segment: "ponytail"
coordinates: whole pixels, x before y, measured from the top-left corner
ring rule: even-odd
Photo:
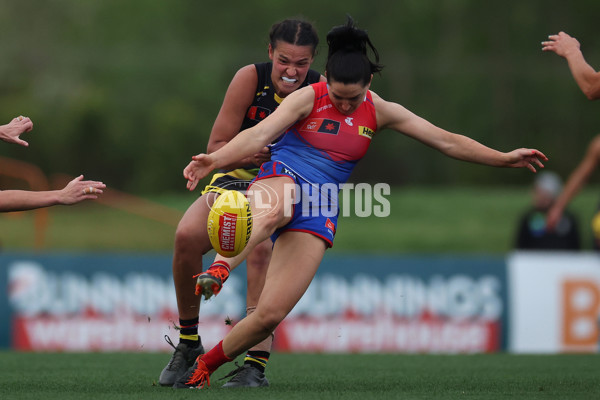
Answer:
[[[348,15],[346,24],[335,27],[327,34],[327,42],[329,47],[326,68],[328,80],[331,79],[343,83],[361,83],[366,84],[371,81],[371,75],[382,70],[383,66],[379,62],[379,55],[376,49],[371,42],[366,31],[356,27],[352,18]],[[374,62],[369,58],[368,53],[369,48],[375,58]]]

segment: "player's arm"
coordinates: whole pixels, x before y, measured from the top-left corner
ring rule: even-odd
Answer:
[[[547,224],[551,229],[556,225],[565,209],[570,202],[585,184],[600,162],[600,135],[594,138],[588,147],[586,154],[582,160],[572,173],[568,179],[563,190],[553,205],[548,214],[548,219]]]
[[[593,100],[600,99],[600,72],[595,71],[585,60],[581,52],[567,58],[568,64],[572,74],[577,84],[588,99]]]
[[[580,44],[578,40],[564,32],[560,32],[556,35],[550,35],[548,41],[542,42],[542,50],[555,52],[558,55],[566,59],[573,77],[580,88],[587,98],[591,100],[600,99],[600,72],[595,71],[586,61],[580,49]]]
[[[207,153],[211,153],[222,147],[238,134],[247,111],[252,103],[254,98],[258,80],[257,73],[255,65],[251,64],[241,68],[233,77],[226,92],[222,105],[213,125],[207,146]],[[224,169],[233,169],[251,164],[255,161],[253,156],[251,156],[222,167]]]
[[[470,138],[463,135],[452,133],[436,126],[396,103],[386,101],[373,93],[373,98],[377,112],[377,119],[378,129],[392,129],[420,141],[450,157],[461,160],[476,163],[499,167],[525,167],[536,173],[535,166],[544,167],[540,160],[548,160],[539,150],[529,149],[519,149],[506,153],[490,148]]]
[[[52,206],[57,205],[69,205],[77,203],[87,199],[97,199],[98,195],[102,194],[106,187],[104,183],[97,181],[84,181],[82,175],[70,181],[62,190],[44,191],[6,190],[0,192],[0,212],[23,211]]]
[[[192,160],[184,170],[184,176],[188,181],[187,187],[190,191],[195,188],[199,180],[208,175],[211,171],[233,163],[258,152],[265,146],[281,135],[284,131],[298,120],[307,117],[312,109],[314,102],[314,89],[309,86],[298,90],[287,96],[278,108],[270,116],[254,126],[241,132],[225,145],[213,153],[194,156]]]

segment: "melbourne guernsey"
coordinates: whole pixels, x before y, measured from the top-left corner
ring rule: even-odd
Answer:
[[[346,182],[356,164],[365,154],[377,129],[375,109],[370,91],[358,109],[349,115],[344,115],[337,110],[329,99],[327,82],[321,82],[311,85],[315,92],[314,108],[307,118],[301,120],[291,127],[277,143],[272,146],[272,160],[281,162],[313,184],[333,183],[337,184]]]

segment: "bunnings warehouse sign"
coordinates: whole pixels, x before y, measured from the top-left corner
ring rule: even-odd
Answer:
[[[506,306],[506,292],[503,260],[484,259],[414,258],[332,258],[321,265],[319,274],[303,298],[277,332],[275,337],[280,348],[293,351],[352,352],[433,352],[437,353],[492,352],[501,349]]]
[[[510,319],[511,326],[510,341],[510,351],[520,353],[597,352],[600,345],[600,255],[596,253],[557,253],[553,254],[535,253],[514,253],[508,259],[512,295]]]
[[[339,256],[333,253],[327,255],[308,291],[297,306],[275,332],[275,351],[334,352],[424,352],[447,353],[494,352],[503,348],[506,335],[507,306],[506,267],[502,258],[392,257]],[[171,276],[171,255],[133,255],[55,254],[49,255],[5,254],[0,256],[2,271],[0,283],[4,291],[0,303],[3,315],[8,316],[0,334],[0,345],[22,350],[63,351],[170,351],[163,337],[168,334],[176,342],[178,320],[174,288]],[[231,329],[226,320],[239,321],[245,313],[245,265],[235,270],[216,299],[201,304],[200,334],[207,347],[215,344]]]
[[[99,350],[148,351],[164,350],[166,346],[164,335],[170,335],[176,342],[178,320],[174,289],[170,271],[172,257],[162,256],[53,255],[49,256],[3,256],[2,261],[6,268],[6,305],[10,312],[10,330],[4,333],[5,343],[20,350],[54,350],[77,351]],[[220,297],[202,306],[203,317],[202,334],[209,343],[223,336],[228,329],[224,322],[224,315],[239,319],[244,308],[245,294],[238,290],[245,287],[241,279],[236,276],[231,278]]]

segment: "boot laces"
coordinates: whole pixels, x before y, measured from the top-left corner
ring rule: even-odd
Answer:
[[[223,377],[218,380],[224,380],[228,378],[236,375],[243,370],[244,370],[244,366],[243,365],[241,366],[237,363],[239,362],[235,362],[236,368]]]
[[[225,281],[226,281],[229,275],[229,271],[226,267],[219,265],[215,265],[217,266],[211,266],[206,272],[206,273],[211,275],[219,279],[220,279],[222,285]]]
[[[210,374],[203,360],[198,359],[196,368],[195,368],[193,373],[186,383],[186,385],[193,386],[197,388],[204,388],[210,386]]]
[[[185,363],[185,357],[182,350],[178,346],[176,347],[173,343],[168,335],[165,335],[165,341],[175,350],[167,366],[167,370],[175,370],[179,369],[181,365]]]

